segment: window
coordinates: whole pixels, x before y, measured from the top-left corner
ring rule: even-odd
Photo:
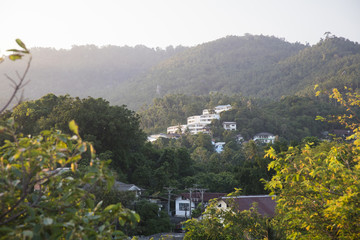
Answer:
[[[182,211],[189,211],[189,203],[179,203],[179,210]]]

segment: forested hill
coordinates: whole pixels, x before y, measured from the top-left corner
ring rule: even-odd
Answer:
[[[248,35],[243,37],[237,37],[231,36],[191,48],[154,67],[151,72],[123,86],[117,90],[118,95],[114,99],[116,103],[132,101],[130,107],[137,107],[155,97],[173,93],[179,93],[201,95],[216,91],[228,94],[241,94],[249,97],[279,99],[285,95],[312,95],[313,91],[309,92],[317,82],[330,87],[339,87],[345,85],[356,86],[360,80],[360,45],[343,38],[334,37],[328,37],[313,46],[307,46],[296,43],[292,44],[274,37]],[[134,88],[138,91],[129,91]]]
[[[35,48],[31,49],[33,60],[27,78],[31,80],[25,89],[24,95],[25,99],[37,99],[49,93],[59,94],[69,94],[72,96],[85,97],[89,96],[96,97],[102,97],[108,99],[108,94],[112,92],[113,88],[122,84],[139,75],[146,73],[152,67],[172,56],[182,51],[187,48],[179,46],[175,48],[170,46],[164,50],[159,48],[155,49],[150,48],[140,45],[134,47],[122,46],[124,47],[112,46],[99,47],[92,45],[74,46],[69,50],[58,50],[51,48]],[[17,79],[16,72],[22,73],[26,65],[26,59],[17,62],[6,61],[0,64],[0,106],[3,101],[7,100],[11,90],[10,83],[4,76],[6,72],[12,79]]]
[[[313,95],[313,88],[316,83],[326,87],[340,87],[344,85],[358,87],[360,79],[360,45],[340,37],[328,36],[317,44],[312,46],[295,43],[290,43],[276,37],[248,35],[242,36],[230,36],[189,48],[181,47],[161,49],[152,49],[144,46],[128,47],[109,46],[100,48],[95,46],[75,46],[70,50],[60,50],[39,48],[31,50],[33,54],[33,60],[28,77],[31,81],[25,88],[24,99],[36,99],[48,93],[61,94],[68,94],[81,97],[103,97],[114,105],[127,105],[132,109],[137,110],[145,104],[150,104],[154,98],[171,94],[206,95],[210,92],[218,92],[231,95],[240,94],[246,97],[272,99],[279,99],[283,96],[290,95]],[[0,76],[7,72],[11,77],[16,78],[16,70],[22,71],[26,62],[14,63],[8,61],[0,64]],[[9,81],[3,76],[0,82],[0,101],[8,98],[10,92]]]

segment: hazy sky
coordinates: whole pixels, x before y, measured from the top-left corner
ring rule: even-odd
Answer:
[[[214,40],[228,35],[261,34],[285,38],[288,42],[317,43],[326,31],[360,43],[360,0],[234,0],[95,0],[0,0],[1,31],[0,46],[1,55],[7,49],[15,47],[15,39],[20,38],[30,47],[38,46],[43,47],[68,48],[74,45],[94,44],[100,46],[106,45],[133,46],[141,44],[151,47],[159,47],[163,48],[169,45],[178,45],[191,46]]]

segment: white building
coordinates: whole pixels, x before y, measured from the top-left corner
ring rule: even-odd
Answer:
[[[182,217],[189,218],[190,216],[190,201],[189,199],[182,196],[180,196],[176,198],[175,203],[176,201],[175,208],[175,215],[178,217]],[[193,211],[194,210],[196,206],[195,207],[195,202],[191,202],[191,211]]]
[[[214,108],[215,112],[218,114],[224,111],[227,111],[232,109],[231,105],[229,104],[227,105],[219,105]]]
[[[254,141],[257,141],[261,143],[274,143],[274,142],[276,138],[276,136],[270,133],[266,132],[263,132],[256,134],[253,138]]]
[[[189,130],[191,134],[196,134],[200,132],[205,132],[206,134],[209,130],[205,127],[210,124],[211,124],[212,120],[216,119],[220,119],[220,115],[218,114],[203,114],[205,115],[201,115],[191,116],[187,118],[187,127]]]
[[[204,133],[208,133],[208,129],[206,128],[207,124],[204,124],[195,123],[187,125],[187,129],[188,128],[190,133],[193,134],[197,134],[201,132]]]
[[[191,198],[191,202],[190,199],[190,194],[188,193],[183,193],[175,199],[175,216],[188,218],[191,216],[190,211],[190,201],[191,203],[191,211],[193,211],[199,203],[203,203],[205,207],[207,204],[211,199],[223,197],[224,196],[228,194],[224,193],[214,193],[202,192],[204,193],[196,192],[192,192]]]
[[[224,129],[226,130],[230,130],[235,131],[236,129],[236,122],[223,122],[222,124]]]
[[[185,133],[187,126],[188,125],[174,125],[176,126],[171,126],[167,128],[167,133],[170,134],[181,133]]]
[[[225,144],[225,142],[214,142],[213,144],[216,152],[219,153],[221,153],[223,150],[223,148]]]
[[[214,109],[203,109],[202,115],[213,114],[215,114],[216,113]]]

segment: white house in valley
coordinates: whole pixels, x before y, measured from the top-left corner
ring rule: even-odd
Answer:
[[[257,134],[253,137],[254,142],[255,141],[257,141],[261,143],[273,143],[275,142],[276,136],[270,133],[266,132],[262,132]]]
[[[177,197],[175,201],[175,215],[178,217],[183,217],[188,218],[191,216],[190,211],[193,211],[199,203],[203,203],[205,206],[209,201],[209,200],[222,197],[226,195],[226,193],[214,193],[202,192],[204,193],[198,192],[192,192],[191,196],[190,198],[190,193],[184,193]],[[191,204],[191,210],[190,207],[190,202]]]

